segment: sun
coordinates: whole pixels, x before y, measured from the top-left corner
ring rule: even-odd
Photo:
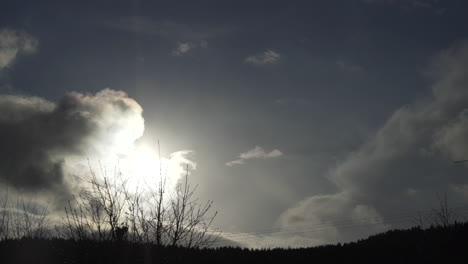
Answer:
[[[120,160],[120,167],[125,178],[127,187],[133,191],[139,191],[151,189],[156,190],[159,184],[164,183],[164,188],[171,190],[175,187],[181,177],[189,173],[188,169],[192,170],[196,169],[196,164],[187,157],[193,152],[188,150],[183,150],[177,151],[166,157],[160,156],[156,149],[153,148],[146,144],[139,144],[123,159]]]
[[[154,174],[158,172],[160,167],[160,163],[159,158],[152,149],[146,146],[141,147],[137,148],[131,158],[131,164],[134,171],[139,177],[148,178],[154,176]]]
[[[168,160],[167,158],[159,157],[159,156],[154,149],[146,145],[140,145],[142,146],[137,146],[129,157],[127,161],[127,183],[129,188],[133,189],[140,188],[144,186],[149,187],[154,186],[155,188],[161,179],[165,177],[170,177],[170,173],[167,172]]]

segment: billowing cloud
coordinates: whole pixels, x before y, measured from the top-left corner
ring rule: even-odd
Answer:
[[[16,57],[20,54],[29,54],[35,52],[37,48],[38,44],[38,40],[26,33],[13,30],[9,29],[0,29],[0,70],[9,67],[14,61]]]
[[[453,160],[468,159],[468,41],[460,43],[436,56],[427,76],[433,79],[432,94],[428,97],[396,110],[375,135],[331,170],[327,177],[337,188],[339,192],[332,194],[311,196],[285,211],[278,219],[278,225],[284,228],[290,226],[307,224],[331,226],[332,233],[315,233],[314,237],[325,242],[334,242],[355,239],[389,227],[397,227],[399,222],[409,225],[417,210],[426,210],[434,205],[437,200],[436,194],[446,192],[451,200],[461,204],[467,201],[467,193],[468,179],[466,175],[466,167],[462,164],[454,165]],[[357,219],[369,219],[379,220],[372,224],[367,224],[365,229],[346,228],[338,222],[356,223]],[[405,216],[402,216],[402,212],[411,212]]]
[[[288,247],[292,245],[296,247],[307,247],[321,245],[335,241],[342,241],[343,237],[350,236],[357,231],[366,233],[376,233],[384,230],[389,227],[383,223],[383,219],[374,209],[364,205],[352,205],[345,192],[333,195],[318,195],[302,201],[294,207],[290,208],[281,215],[276,226],[270,229],[257,230],[252,232],[240,233],[231,233],[227,232],[223,233],[223,237],[244,246],[255,248],[278,247]],[[323,218],[328,218],[324,222]],[[307,219],[307,224],[303,221]]]
[[[278,53],[270,49],[265,50],[267,51],[250,56],[245,59],[245,62],[255,65],[261,66],[262,65],[273,64],[279,61],[281,57],[282,56]]]
[[[132,148],[134,142],[144,133],[144,121],[142,115],[142,109],[138,103],[122,92],[106,89],[94,95],[73,92],[65,95],[57,101],[51,101],[37,97],[10,95],[0,95],[0,144],[2,148],[0,155],[0,181],[11,186],[32,191],[46,190],[66,192],[66,173],[73,173],[76,160],[94,159],[110,155],[122,155]]]
[[[435,139],[435,145],[447,154],[452,160],[456,161],[468,159],[468,108],[459,113],[457,118],[448,124],[444,127],[436,134]]]
[[[259,146],[254,146],[256,147],[246,152],[239,155],[239,159],[231,161],[226,163],[227,166],[232,166],[242,164],[244,164],[246,160],[255,159],[267,159],[279,157],[283,155],[284,154],[280,151],[276,149],[270,152],[266,152],[263,148]]]

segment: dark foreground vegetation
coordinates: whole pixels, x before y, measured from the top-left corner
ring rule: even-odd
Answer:
[[[393,230],[372,236],[366,239],[351,243],[299,249],[265,249],[257,250],[227,247],[219,248],[194,248],[163,246],[125,242],[100,242],[88,241],[74,242],[70,240],[58,239],[24,239],[8,240],[0,242],[0,249],[1,263],[146,263],[465,263],[468,259],[468,222],[453,224],[445,227],[441,226],[424,229],[417,227],[406,230]]]

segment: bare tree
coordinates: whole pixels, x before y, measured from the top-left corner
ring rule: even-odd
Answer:
[[[156,188],[146,185],[147,188],[140,191],[139,185],[134,192],[126,191],[126,196],[127,210],[125,214],[130,225],[130,227],[132,242],[138,242],[153,243],[157,245],[165,245],[164,234],[166,222],[166,215],[167,207],[165,199],[166,192],[167,166],[163,175],[159,142],[158,140],[159,160],[159,179]]]
[[[167,229],[166,227],[167,209],[167,204],[165,203],[166,187],[166,177],[160,173],[160,180],[158,183],[156,190],[149,189],[151,199],[148,205],[148,211],[149,217],[147,222],[153,234],[153,242],[157,245],[165,245],[164,234]]]
[[[435,224],[435,225],[439,226],[446,227],[456,222],[457,218],[456,212],[453,209],[449,207],[446,194],[445,192],[443,197],[438,196],[437,194],[438,203],[439,201],[439,206],[437,209],[433,209],[432,212],[433,217],[432,217]]]
[[[178,245],[188,247],[204,247],[212,245],[219,238],[219,232],[210,233],[210,227],[217,214],[217,211],[212,215],[208,215],[208,213],[211,208],[213,201],[208,201],[204,204],[199,204],[198,199],[193,196],[198,186],[192,188],[188,182],[188,166],[187,164],[186,174],[182,180],[176,185],[175,196],[171,198],[169,208],[168,225],[166,231],[170,245],[174,246]]]
[[[77,241],[84,241],[89,240],[104,241],[110,239],[110,234],[106,228],[106,220],[103,213],[102,204],[88,196],[87,194],[81,193],[78,198],[68,202],[68,204],[65,208],[65,216],[61,228],[57,227],[57,232],[63,237]]]
[[[159,167],[159,180],[158,185],[155,192],[150,189],[151,194],[155,203],[153,208],[156,209],[151,211],[151,219],[150,223],[154,223],[152,227],[153,227],[155,236],[155,241],[156,245],[163,245],[163,235],[165,230],[164,225],[166,214],[167,208],[164,199],[166,193],[166,189],[167,171],[168,166],[167,166],[164,174],[162,173],[161,150],[159,140],[158,141],[158,145]]]
[[[418,211],[416,215],[413,219],[413,223],[418,227],[422,229],[424,229],[428,222],[431,217],[431,214],[425,213],[421,211]]]
[[[27,201],[22,197],[18,196],[17,209],[19,209],[20,213],[14,215],[18,216],[17,221],[14,221],[19,225],[21,232],[16,237],[39,238],[43,238],[47,236],[49,232],[50,228],[49,229],[50,224],[48,216],[48,210],[47,206],[43,206],[38,203],[36,199],[28,199]]]
[[[62,233],[65,237],[77,240],[86,240],[91,239],[99,241],[116,241],[121,238],[120,233],[126,226],[123,215],[124,210],[126,203],[126,180],[123,179],[120,171],[115,167],[112,175],[110,176],[105,168],[100,165],[101,177],[98,177],[89,164],[90,170],[90,174],[81,179],[85,185],[78,196],[65,207],[65,216],[63,220],[64,226]],[[116,235],[119,231],[119,236]]]
[[[48,236],[50,232],[50,225],[48,208],[40,203],[35,199],[26,199],[20,195],[17,196],[16,203],[14,203],[8,198],[10,197],[8,188],[0,202],[0,240],[6,240],[9,238],[44,238]]]
[[[119,242],[125,240],[135,243],[152,243],[156,245],[173,245],[189,247],[203,247],[212,245],[219,236],[219,232],[212,231],[210,227],[217,213],[209,214],[213,202],[209,201],[201,205],[194,196],[196,189],[191,187],[188,182],[188,165],[184,179],[176,184],[174,195],[170,196],[166,183],[167,167],[164,175],[160,166],[159,181],[155,189],[149,188],[142,191],[138,188],[130,191],[126,181],[115,167],[113,175],[108,175],[107,171],[101,167],[101,174],[99,178],[90,167],[90,175],[80,179],[84,186],[79,195],[65,207],[65,215],[63,219],[63,226],[59,231],[64,237],[80,241],[84,240],[111,241]]]
[[[8,193],[9,195],[8,189],[7,189],[0,203],[0,241],[8,239],[9,231],[9,222],[8,197]]]

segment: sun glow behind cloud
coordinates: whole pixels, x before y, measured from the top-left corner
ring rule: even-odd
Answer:
[[[153,189],[164,179],[166,189],[173,188],[181,176],[196,168],[196,164],[187,157],[193,152],[186,150],[176,151],[168,157],[160,156],[155,145],[142,140],[145,128],[143,109],[137,102],[122,91],[105,89],[95,94],[87,94],[75,92],[68,93],[56,101],[52,101],[39,97],[12,95],[0,95],[0,131],[4,158],[0,161],[8,162],[8,154],[19,158],[12,164],[0,166],[0,179],[6,179],[5,184],[24,187],[29,191],[39,190],[44,191],[60,191],[63,197],[58,200],[66,200],[83,184],[82,180],[95,173],[97,178],[112,177],[118,172],[127,182],[127,187],[132,190]],[[31,180],[30,171],[34,172],[34,181]],[[13,178],[6,177],[7,175],[17,175]],[[35,131],[35,134],[24,131]],[[26,163],[28,170],[24,169]]]
[[[143,188],[148,188],[155,189],[162,181],[165,185],[165,189],[169,190],[173,190],[180,178],[196,168],[196,163],[192,161],[187,157],[193,152],[189,150],[184,150],[173,153],[168,157],[160,157],[156,150],[148,145],[138,145],[129,156],[118,162],[124,176],[127,181],[127,186],[133,191],[140,190]]]
[[[135,149],[132,155],[128,158],[127,163],[128,176],[129,184],[132,188],[136,188],[137,186],[144,185],[146,186],[156,184],[159,182],[163,175],[163,168],[166,168],[168,165],[168,159],[158,157],[158,156],[153,149],[145,145],[143,145]]]

